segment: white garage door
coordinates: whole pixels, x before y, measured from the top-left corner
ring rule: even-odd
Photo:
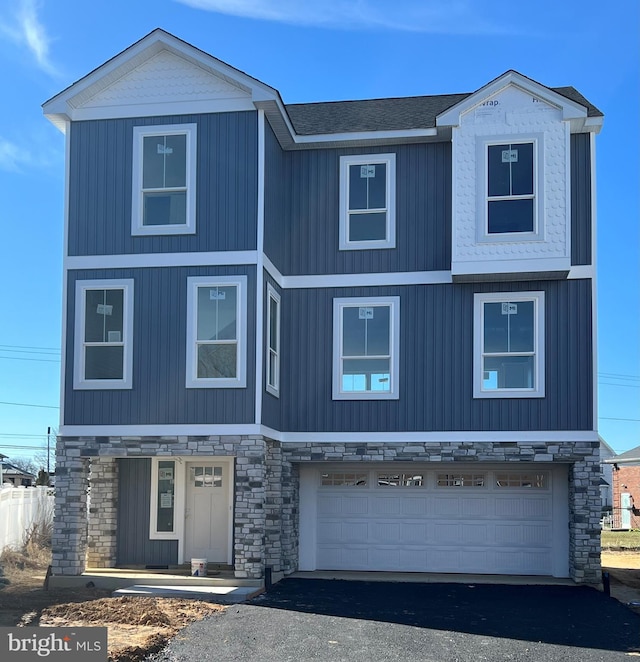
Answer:
[[[301,569],[438,572],[443,573],[477,573],[568,576],[566,477],[549,467],[509,467],[488,469],[448,467],[434,469],[383,467],[369,468],[364,465],[360,468],[305,468],[301,473]],[[554,499],[554,477],[557,485]]]

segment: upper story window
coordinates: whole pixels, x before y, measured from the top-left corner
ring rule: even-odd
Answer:
[[[398,379],[399,375],[399,331],[400,301],[399,297],[384,297],[380,298],[354,298],[334,299],[334,348],[333,399],[398,399],[399,395]]]
[[[534,143],[511,143],[487,145],[487,233],[491,235],[510,233],[530,233],[535,232],[536,219],[534,202],[535,182]]]
[[[133,279],[108,280],[78,281],[76,285],[76,299],[74,389],[132,389],[133,317]]]
[[[545,392],[544,377],[544,292],[527,292],[523,293],[496,293],[475,295],[474,328],[474,397],[543,397]]]
[[[280,374],[280,297],[273,287],[267,283],[267,350],[266,373],[266,390],[277,397],[279,396]]]
[[[195,232],[196,146],[196,124],[184,124],[182,125],[144,126],[134,127],[132,202],[132,235],[186,234]]]
[[[395,154],[369,154],[357,156],[343,156],[340,160],[340,250],[395,248]]]
[[[247,280],[245,276],[223,277],[188,277],[187,320],[187,355],[186,388],[237,388],[246,386],[246,296]]]

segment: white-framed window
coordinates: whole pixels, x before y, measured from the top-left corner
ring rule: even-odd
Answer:
[[[356,156],[341,156],[340,161],[340,233],[339,246],[340,250],[380,249],[395,247],[395,191],[396,187],[395,154],[368,154]]]
[[[173,125],[139,126],[133,128],[132,209],[132,235],[166,235],[195,233],[196,167],[196,124],[177,124]]]
[[[495,472],[496,488],[527,489],[549,489],[549,476],[548,472],[524,472],[511,471],[507,472]]]
[[[266,390],[274,396],[279,397],[280,384],[280,311],[281,299],[279,295],[269,282],[267,285],[267,318],[266,351]]]
[[[367,487],[368,483],[368,473],[358,472],[348,472],[335,471],[333,472],[321,473],[321,487]]]
[[[399,349],[400,297],[340,298],[334,299],[333,315],[334,319],[333,342],[334,361],[333,372],[333,399],[350,399],[354,400],[375,399],[399,399]]]
[[[187,314],[187,359],[186,388],[241,388],[246,386],[247,284],[247,276],[221,276],[217,277],[188,277]]]
[[[545,307],[544,292],[516,292],[510,293],[483,293],[474,295],[474,398],[503,397],[545,397],[544,319]]]
[[[486,474],[480,473],[463,473],[438,473],[436,479],[436,487],[469,488],[483,488],[487,483],[486,478]]]
[[[481,222],[478,232],[478,239],[493,242],[538,240],[544,238],[543,171],[542,136],[512,137],[495,137],[490,140],[480,139],[478,146],[478,159],[481,169],[479,173],[479,200],[483,201],[482,211],[479,215]]]
[[[74,375],[74,389],[132,389],[133,337],[133,301],[134,283],[133,279],[105,279],[76,281],[75,314]]]
[[[184,514],[184,465],[182,461],[172,457],[153,457],[151,464],[150,526],[149,531],[150,539],[178,539],[182,535],[181,530],[182,522],[179,521],[179,513]]]

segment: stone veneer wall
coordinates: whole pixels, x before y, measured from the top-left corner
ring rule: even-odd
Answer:
[[[99,568],[114,567],[116,560],[117,500],[118,490],[118,465],[115,459],[110,457],[94,458],[90,464],[89,482],[90,488],[88,504],[89,509],[88,524],[88,536],[86,562],[88,567]]]
[[[570,464],[569,479],[569,568],[571,578],[580,583],[599,584],[601,580],[600,553],[600,492],[599,483],[600,471],[599,442],[464,442],[442,443],[287,443],[282,445],[283,459],[288,463],[325,462],[467,462],[554,462]],[[283,548],[289,544],[283,531]]]
[[[86,505],[87,457],[93,462],[92,481],[93,502],[89,522],[90,544],[88,559],[95,565],[111,565],[115,557],[115,511],[109,510],[113,497],[106,484],[117,480],[114,457],[168,456],[235,456],[234,565],[236,577],[262,578],[265,566],[286,574],[297,569],[299,524],[298,516],[299,464],[311,462],[545,462],[560,462],[570,465],[569,477],[570,575],[576,582],[596,584],[600,582],[600,535],[599,444],[595,442],[531,443],[501,442],[412,443],[280,443],[257,436],[163,437],[67,437],[59,440],[56,475],[56,513],[53,542],[53,569],[55,574],[79,574],[84,570],[87,539]]]
[[[56,487],[56,499],[53,540],[53,573],[61,575],[78,575],[84,571],[87,562],[96,567],[109,567],[115,563],[116,536],[115,511],[103,510],[100,506],[115,498],[117,473],[114,458],[164,456],[233,456],[235,460],[235,484],[233,560],[236,576],[244,578],[262,578],[265,564],[265,518],[267,451],[265,438],[259,435],[244,436],[88,437],[60,437],[57,444]],[[89,482],[89,462],[92,466],[92,511],[87,514],[87,489]],[[113,482],[111,492],[107,486],[109,475]],[[89,531],[90,545],[87,555],[87,537]]]

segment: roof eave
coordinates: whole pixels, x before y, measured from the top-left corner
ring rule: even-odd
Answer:
[[[436,126],[458,126],[460,122],[460,117],[480,103],[486,98],[494,95],[511,84],[527,92],[540,97],[549,103],[557,107],[562,113],[562,119],[566,121],[579,120],[587,121],[587,108],[565,97],[551,89],[511,69],[498,77],[436,117]]]

